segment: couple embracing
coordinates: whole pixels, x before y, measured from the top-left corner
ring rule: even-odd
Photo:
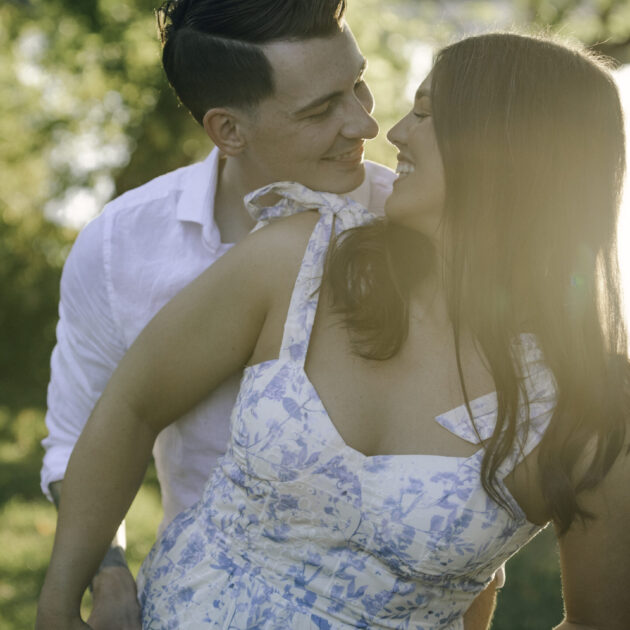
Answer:
[[[364,141],[377,135],[362,55],[344,18],[344,0],[182,0],[167,3],[160,11],[164,69],[177,94],[216,146],[206,161],[160,177],[112,202],[80,235],[64,269],[57,347],[53,353],[43,489],[61,498],[57,536],[38,611],[38,628],[82,628],[79,599],[94,576],[95,600],[128,571],[109,546],[154,452],[165,506],[165,524],[139,575],[140,623],[131,579],[122,587],[121,606],[132,617],[113,627],[246,629],[399,628],[422,630],[480,630],[488,625],[497,577],[504,562],[549,522],[559,534],[566,612],[561,630],[627,628],[630,573],[627,341],[621,306],[615,238],[624,160],[623,122],[618,94],[606,64],[583,50],[545,38],[499,33],[470,37],[440,50],[407,115],[387,133],[399,151],[397,174],[363,160]],[[106,606],[89,623],[97,630],[116,606]]]

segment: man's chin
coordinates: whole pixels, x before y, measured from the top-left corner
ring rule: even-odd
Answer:
[[[345,194],[353,191],[363,183],[365,176],[365,167],[363,161],[351,165],[342,163],[328,162],[328,176],[323,175],[318,187],[313,189],[338,194]],[[335,168],[329,168],[332,164]]]

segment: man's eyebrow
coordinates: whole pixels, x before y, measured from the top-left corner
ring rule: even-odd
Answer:
[[[335,91],[316,98],[292,113],[292,116],[298,117],[308,111],[314,109],[330,100],[340,97],[344,93],[341,91]],[[367,68],[367,59],[363,58],[361,66],[357,75],[357,77],[361,77],[365,72]]]

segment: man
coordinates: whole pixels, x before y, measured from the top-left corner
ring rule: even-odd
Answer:
[[[182,0],[165,4],[159,13],[165,71],[177,94],[216,146],[206,161],[164,175],[116,199],[80,234],[63,271],[57,345],[53,353],[48,402],[46,452],[42,474],[42,490],[58,501],[66,465],[74,445],[94,405],[123,354],[150,319],[174,295],[254,227],[243,205],[244,194],[278,179],[296,181],[314,189],[350,195],[375,213],[381,213],[394,176],[380,165],[363,162],[364,141],[377,135],[378,127],[371,115],[374,100],[363,78],[366,63],[344,21],[345,0]],[[229,416],[239,382],[238,373],[215,391],[209,399],[160,434],[154,452],[164,507],[163,527],[180,511],[196,500],[227,441]],[[89,621],[93,628],[139,628],[134,582],[116,540],[93,581],[94,607]],[[333,65],[309,54],[309,41],[338,33]],[[473,628],[486,628],[482,621]]]

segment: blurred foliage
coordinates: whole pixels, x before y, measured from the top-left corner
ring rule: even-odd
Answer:
[[[44,220],[40,213],[30,213],[20,218],[6,212],[0,224],[0,287],[3,305],[0,311],[0,330],[2,334],[2,351],[0,355],[0,402],[17,410],[24,404],[45,404],[45,385],[48,379],[48,356],[54,344],[59,282],[62,264],[70,241],[70,231]]]
[[[3,298],[0,320],[2,346],[0,356],[0,527],[4,543],[0,561],[0,628],[32,628],[36,599],[52,542],[55,514],[39,493],[44,398],[57,309],[59,274],[77,227],[93,216],[108,199],[157,175],[205,156],[211,145],[196,123],[178,104],[162,74],[153,15],[155,0],[6,0],[0,6],[0,193],[0,288]],[[427,73],[426,50],[445,44],[458,35],[494,28],[548,28],[576,38],[621,63],[630,63],[630,3],[623,0],[349,0],[348,20],[370,64],[367,77],[376,99],[376,116],[384,132],[407,108],[409,89]],[[561,616],[557,560],[552,533],[547,531],[508,564],[508,583],[501,595],[493,630],[518,630],[552,626]],[[159,497],[154,477],[136,502],[129,529],[130,555],[134,569],[147,552],[159,519]],[[392,165],[395,153],[382,135],[368,146],[369,158]]]

